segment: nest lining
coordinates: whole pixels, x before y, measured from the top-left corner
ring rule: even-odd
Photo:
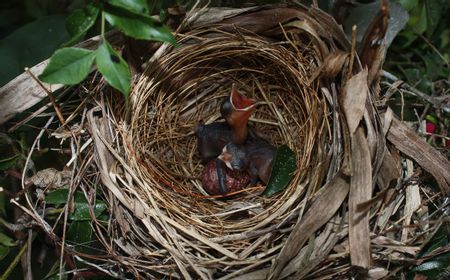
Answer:
[[[288,218],[293,208],[299,207],[304,185],[312,166],[318,166],[313,154],[317,143],[324,137],[328,137],[328,111],[325,100],[317,92],[317,84],[308,85],[307,81],[316,66],[316,54],[303,43],[286,40],[274,43],[263,37],[222,32],[211,32],[205,33],[197,31],[186,35],[180,42],[181,47],[171,50],[149,65],[147,73],[137,82],[133,95],[135,100],[129,138],[132,148],[129,153],[133,168],[139,171],[147,189],[139,190],[144,200],[149,193],[156,198],[158,205],[179,223],[188,226],[194,225],[198,231],[209,237],[216,237],[260,228],[274,222],[278,223]],[[199,178],[203,167],[198,156],[196,138],[194,134],[195,127],[201,123],[211,123],[220,119],[219,108],[221,103],[229,94],[233,81],[238,85],[238,90],[255,100],[262,101],[250,120],[250,124],[274,145],[286,144],[297,153],[297,170],[287,189],[280,194],[270,198],[260,196],[264,186],[253,187],[227,200],[212,199],[202,188]],[[245,215],[225,215],[238,206],[249,209]]]

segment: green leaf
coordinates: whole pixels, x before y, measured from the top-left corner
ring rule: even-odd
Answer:
[[[419,5],[412,11],[410,15],[410,19],[408,23],[408,25],[412,27],[412,29],[415,33],[420,35],[420,34],[424,33],[427,29],[427,18],[426,9],[425,5]]]
[[[426,262],[423,263],[417,266],[412,269],[413,272],[423,271],[438,270],[446,269],[449,265],[450,261],[450,258],[445,259],[447,260],[433,260]]]
[[[35,0],[24,0],[23,3],[24,1],[25,10],[28,15],[34,18],[41,18],[48,14],[47,8],[44,2],[43,1]]]
[[[75,195],[75,211],[70,217],[72,220],[79,221],[91,220],[91,218],[89,210],[91,206],[90,205],[87,201],[83,193],[79,192],[78,191]],[[95,217],[99,217],[107,208],[107,206],[105,202],[100,200],[97,200],[95,205],[94,207],[94,211]]]
[[[444,224],[442,224],[439,228],[434,234],[432,238],[424,245],[421,251],[417,256],[421,258],[426,256],[431,253],[435,250],[439,248],[447,246],[450,242],[449,238],[447,234],[450,229],[450,225]]]
[[[13,247],[17,245],[17,242],[12,238],[1,232],[0,233],[0,245],[6,246],[9,247]]]
[[[0,246],[0,261],[4,259],[8,254],[10,250],[9,247],[1,245]]]
[[[424,60],[426,69],[427,77],[430,81],[434,81],[443,78],[445,79],[444,72],[444,66],[445,68],[444,62],[440,57],[439,55],[434,52],[431,52],[424,55],[420,55],[420,57]]]
[[[281,191],[284,190],[292,178],[293,173],[296,169],[296,155],[287,145],[283,145],[278,148],[275,159],[273,164],[272,171],[268,184],[262,195],[269,196]]]
[[[74,11],[67,17],[66,22],[66,28],[71,36],[70,40],[63,45],[68,46],[72,45],[82,39],[86,33],[94,24],[99,14],[99,10],[95,5],[89,4],[82,9],[78,9]]]
[[[431,36],[435,30],[444,13],[448,10],[447,9],[449,2],[448,0],[425,0],[425,4],[427,25],[426,32],[428,36]]]
[[[418,0],[399,0],[399,2],[403,7],[405,10],[409,11],[416,7],[418,4]]]
[[[430,122],[436,125],[437,123],[438,125],[438,120],[435,116],[431,115],[429,115],[429,114],[425,116],[425,119]]]
[[[100,45],[96,52],[96,62],[98,69],[103,75],[105,79],[110,85],[118,90],[123,93],[127,100],[129,94],[130,88],[130,82],[131,80],[129,68],[126,62],[116,53],[108,42],[104,41],[102,45]]]
[[[107,224],[111,217],[110,216],[107,212],[105,213],[100,214],[97,218],[99,222],[102,222]]]
[[[39,77],[40,80],[52,84],[63,84],[70,85],[77,84],[84,80],[90,72],[95,56],[95,52],[93,51],[80,48],[63,48],[56,51],[50,59],[49,63]]]
[[[81,252],[85,252],[89,249],[89,245],[92,241],[92,229],[90,223],[90,221],[73,221],[70,225],[67,231],[67,240],[71,242],[70,243],[74,245],[76,251]]]
[[[149,40],[153,40],[170,43],[175,46],[177,45],[175,38],[168,27],[155,22],[149,17],[140,16],[127,14],[128,13],[121,13],[117,11],[110,11],[105,13],[105,17],[108,22],[112,25],[120,30],[127,35],[136,39]]]
[[[0,87],[23,72],[24,67],[31,67],[49,57],[61,44],[70,38],[64,26],[65,16],[48,16],[30,23],[16,30],[8,36],[0,40],[0,60],[2,64],[0,68]]]
[[[11,168],[15,166],[17,161],[19,157],[19,155],[15,155],[13,156],[8,158],[2,159],[0,159],[0,170],[6,170]]]
[[[116,7],[124,9],[137,14],[148,14],[149,12],[148,5],[146,0],[108,0],[108,3]]]
[[[420,272],[421,275],[427,276],[427,279],[448,279],[448,274],[450,266],[450,253],[449,252],[435,256],[430,260],[425,262],[411,269],[411,273]]]
[[[90,207],[83,193],[79,191],[77,191],[74,198],[75,206],[75,211],[71,214],[70,218],[73,220],[78,221],[91,220],[89,211]],[[65,204],[67,201],[69,189],[58,189],[48,193],[45,198],[46,204],[53,204],[58,205]],[[105,202],[101,200],[97,200],[94,209],[94,213],[97,218],[108,208]]]
[[[46,204],[53,204],[58,205],[65,204],[67,201],[69,190],[70,189],[65,188],[63,189],[57,189],[48,193],[45,197],[45,200]]]

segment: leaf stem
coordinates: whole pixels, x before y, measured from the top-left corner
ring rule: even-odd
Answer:
[[[38,84],[47,94],[54,108],[56,114],[61,124],[61,125],[65,125],[65,120],[63,116],[59,106],[51,90],[47,89],[41,81],[30,71],[28,67],[25,67],[25,70]]]
[[[101,16],[101,36],[103,41],[105,41],[106,40],[104,35],[105,33],[105,14],[103,10],[102,9]]]

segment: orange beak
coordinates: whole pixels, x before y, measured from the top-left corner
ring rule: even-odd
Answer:
[[[252,100],[248,98],[244,95],[238,92],[237,88],[235,83],[233,83],[231,92],[230,97],[230,102],[233,108],[233,112],[231,118],[233,122],[237,124],[238,123],[242,124],[247,122],[254,109],[256,105],[256,103]]]
[[[255,102],[242,94],[238,92],[235,82],[234,84],[233,82],[230,97],[230,102],[235,110],[244,112],[247,111],[252,110],[255,105]]]

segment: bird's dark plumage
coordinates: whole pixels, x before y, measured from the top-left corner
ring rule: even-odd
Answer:
[[[228,143],[223,149],[223,151],[219,157],[230,169],[239,171],[246,170],[254,180],[259,179],[266,185],[269,181],[272,170],[273,161],[276,154],[276,148],[262,139],[258,141],[253,141],[243,145],[239,145],[232,143]]]
[[[250,135],[248,128],[248,120],[254,109],[255,103],[237,91],[236,86],[233,84],[231,93],[229,98],[222,103],[220,109],[221,114],[225,121],[205,125],[205,124],[198,125],[195,132],[198,140],[198,148],[201,160],[204,163],[215,161],[214,167],[205,168],[205,170],[211,170],[211,168],[216,168],[219,188],[220,192],[223,194],[230,191],[227,186],[230,177],[237,176],[240,172],[227,172],[226,167],[223,162],[217,159],[221,153],[224,146],[228,143],[242,144],[246,142]],[[209,182],[208,185],[213,185],[210,179],[206,180],[206,177],[213,178],[211,171],[202,174],[202,182]],[[242,179],[235,182],[244,182]],[[209,164],[207,166],[213,166]]]

